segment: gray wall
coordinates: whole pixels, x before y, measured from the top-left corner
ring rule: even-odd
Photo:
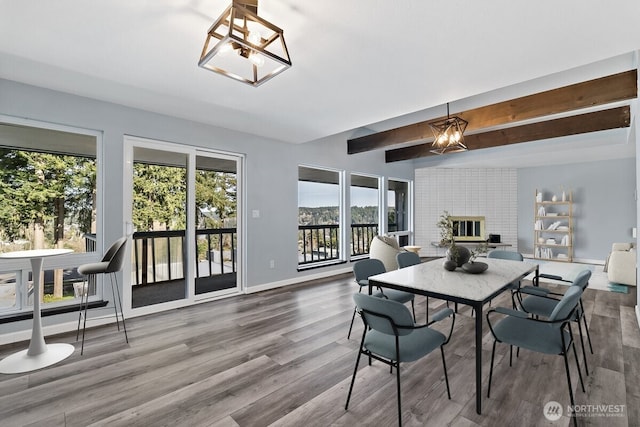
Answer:
[[[560,197],[563,189],[572,191],[574,204],[574,258],[578,260],[605,260],[613,242],[636,241],[632,236],[632,228],[636,226],[636,212],[635,185],[636,167],[634,158],[614,160],[603,160],[594,162],[532,167],[518,169],[518,248],[523,253],[533,253],[533,231],[534,201],[536,189],[545,191],[547,195],[555,193]]]
[[[346,141],[351,135],[343,134],[304,144],[290,144],[126,107],[0,79],[0,114],[77,127],[103,131],[104,139],[105,168],[108,172],[105,199],[110,201],[105,206],[104,241],[114,241],[123,231],[122,175],[123,143],[124,134],[213,149],[246,154],[246,212],[260,210],[260,218],[247,217],[247,275],[246,282],[249,287],[274,282],[284,281],[335,269],[331,267],[304,272],[297,272],[297,167],[301,163],[346,170],[347,177],[350,172],[357,172],[409,179],[413,179],[413,169],[409,163],[384,164],[384,151],[364,153],[350,156],[346,154]],[[275,260],[275,268],[269,268],[269,260]]]
[[[104,201],[104,242],[111,242],[125,231],[123,212],[123,174],[124,136],[129,135],[230,152],[246,154],[245,212],[247,237],[246,282],[248,290],[280,285],[343,271],[350,265],[329,266],[301,272],[297,272],[297,189],[298,165],[302,163],[345,170],[347,178],[352,171],[396,178],[413,179],[413,166],[409,163],[384,164],[384,151],[372,152],[349,156],[346,149],[346,140],[352,135],[343,134],[304,144],[290,144],[123,106],[0,79],[0,115],[102,131],[105,178]],[[42,323],[49,325],[73,321],[73,315],[45,317]],[[6,331],[30,330],[32,322],[17,322],[6,327]],[[249,213],[259,209],[261,217],[253,218]],[[344,196],[349,207],[349,191]],[[274,260],[275,268],[270,268],[270,260]]]

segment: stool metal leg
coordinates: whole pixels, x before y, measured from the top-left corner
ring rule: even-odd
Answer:
[[[78,340],[79,336],[80,322],[82,316],[83,318],[82,338],[81,351],[81,355],[83,355],[84,344],[86,327],[87,314],[89,294],[89,282],[91,278],[87,277],[87,281],[83,283],[81,294],[81,299],[79,316],[76,340]]]
[[[113,283],[114,279],[115,273],[111,273],[110,275],[109,273],[114,304],[115,315],[116,319],[117,329],[120,330],[118,312],[118,305],[116,299],[116,290]]]
[[[112,287],[112,291],[114,295],[114,305],[116,316],[116,321],[118,325],[118,329],[119,331],[118,316],[118,305],[120,308],[120,314],[122,318],[122,323],[126,341],[128,344],[128,336],[127,334],[125,320],[120,292],[118,286],[117,276],[112,272],[112,279],[111,283]],[[115,288],[114,285],[114,279],[115,281]]]

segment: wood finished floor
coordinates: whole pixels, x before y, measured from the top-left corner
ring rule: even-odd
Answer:
[[[397,426],[395,378],[383,363],[361,364],[348,412],[343,408],[363,326],[357,317],[351,340],[345,339],[353,307],[350,294],[356,290],[350,274],[334,278],[127,320],[130,344],[113,324],[88,330],[84,356],[78,352],[56,366],[26,374],[0,375],[0,426],[306,426]],[[568,406],[569,400],[562,358],[522,351],[512,367],[508,367],[508,347],[498,345],[491,399],[485,398],[492,340],[485,322],[484,354],[483,415],[475,413],[473,317],[465,306],[459,313],[451,342],[445,347],[452,398],[447,400],[439,351],[402,367],[403,424],[407,426],[499,426],[570,425],[568,416],[552,424],[543,417],[543,403],[552,400]],[[606,404],[625,405],[625,416],[580,418],[580,425],[640,426],[640,336],[634,310],[636,295],[587,290],[584,298],[595,354],[588,354],[590,376],[586,378],[586,394],[578,387],[575,362],[570,362],[577,404]],[[47,337],[48,342],[75,342],[75,333]],[[26,346],[22,344],[0,347],[0,358]],[[425,298],[417,297],[417,318],[424,318]],[[493,306],[510,304],[505,294],[493,302]],[[430,299],[430,311],[443,303]]]

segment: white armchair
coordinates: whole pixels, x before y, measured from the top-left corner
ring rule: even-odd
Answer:
[[[374,237],[370,245],[369,252],[369,257],[373,259],[379,259],[384,264],[386,271],[390,271],[398,269],[398,264],[396,258],[396,256],[401,250],[395,237],[378,235]]]
[[[608,280],[613,283],[623,284],[627,285],[636,286],[636,249],[633,243],[614,243],[612,246],[612,250],[607,261],[607,270]]]

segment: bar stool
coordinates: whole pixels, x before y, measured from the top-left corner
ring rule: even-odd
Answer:
[[[81,297],[76,340],[79,338],[80,324],[83,317],[84,319],[83,324],[81,354],[83,355],[89,294],[88,284],[92,277],[95,283],[95,276],[98,274],[109,274],[114,301],[114,308],[118,330],[120,330],[118,314],[118,307],[119,305],[126,342],[128,343],[125,321],[116,273],[122,269],[126,250],[127,237],[124,236],[113,243],[107,251],[100,262],[80,265],[77,269],[79,273],[87,277],[87,282],[83,283],[82,289],[80,293]]]

